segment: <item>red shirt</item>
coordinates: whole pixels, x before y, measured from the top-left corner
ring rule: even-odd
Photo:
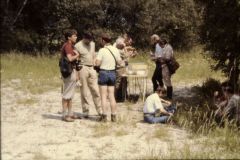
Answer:
[[[65,43],[64,44],[61,50],[62,51],[62,55],[65,56],[67,56],[67,54],[71,54],[73,56],[76,54],[73,52],[74,48],[72,43],[68,42],[67,42]]]

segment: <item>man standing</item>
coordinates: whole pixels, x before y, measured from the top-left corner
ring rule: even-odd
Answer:
[[[63,120],[67,122],[73,122],[76,117],[77,119],[77,117],[73,115],[72,108],[72,99],[74,95],[76,83],[76,71],[74,68],[71,74],[71,75],[65,78],[62,77],[64,85],[63,84],[62,101],[63,113],[62,111],[63,116]],[[77,31],[75,30],[67,30],[64,35],[66,40],[66,41],[62,48],[62,52],[61,56],[63,57],[67,57],[67,59],[71,62],[75,61],[79,56],[79,54],[75,52],[74,53],[74,48],[73,46],[77,39]]]
[[[158,86],[163,87],[162,74],[161,62],[159,60],[160,57],[162,57],[162,49],[160,45],[159,46],[160,37],[158,35],[154,34],[153,36],[152,34],[150,41],[151,41],[151,45],[155,46],[154,47],[154,53],[151,52],[150,55],[152,56],[152,60],[155,61],[156,66],[152,78],[153,88],[154,93],[158,87]]]
[[[119,50],[120,56],[123,62],[124,60],[125,64],[126,65],[122,66],[118,65],[116,71],[116,76],[115,93],[115,98],[117,102],[123,102],[125,99],[127,92],[127,77],[122,75],[126,74],[126,67],[128,64],[128,57],[125,52],[124,49],[125,46],[124,39],[123,37],[118,37],[116,41],[113,45],[115,47]]]
[[[95,56],[95,44],[92,40],[93,38],[91,34],[92,33],[85,32],[81,41],[80,41],[75,45],[75,49],[79,52],[81,59],[80,65],[81,64],[82,65],[82,69],[80,71],[81,90],[81,98],[82,108],[84,116],[85,117],[87,118],[89,114],[89,108],[91,100],[91,95],[90,97],[89,91],[89,89],[93,99],[93,101],[95,105],[97,113],[100,115],[102,114],[101,107],[101,101],[98,84],[97,83],[97,74],[93,67],[94,66]]]
[[[173,59],[173,50],[172,46],[168,43],[166,39],[162,39],[160,42],[160,46],[163,48],[162,53],[162,58],[161,56],[160,60],[162,71],[162,76],[164,84],[167,88],[167,97],[170,99],[172,99],[173,89],[171,81],[171,74],[167,65],[167,64],[171,59],[172,57]]]

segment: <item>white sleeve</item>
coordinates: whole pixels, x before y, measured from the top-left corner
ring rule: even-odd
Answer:
[[[155,103],[154,105],[156,110],[157,109],[163,110],[164,108],[161,101],[159,97],[155,97],[154,103]]]
[[[120,52],[117,48],[116,53],[116,61],[121,61],[122,60],[120,54]]]
[[[96,57],[96,59],[101,61],[103,57],[103,51],[104,50],[100,49]]]

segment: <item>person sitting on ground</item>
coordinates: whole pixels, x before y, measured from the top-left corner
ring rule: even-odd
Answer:
[[[220,126],[222,126],[224,125],[224,121],[227,120],[230,122],[231,121],[235,121],[239,127],[240,121],[240,96],[236,94],[234,94],[234,91],[232,87],[230,86],[228,86],[223,88],[223,92],[225,99],[226,100],[220,101],[219,101],[218,105],[218,109],[215,114],[216,117],[215,118],[218,124],[220,124]],[[216,95],[218,93],[215,93],[215,97]]]
[[[172,117],[176,110],[176,107],[169,101],[167,101],[161,98],[165,93],[165,92],[164,88],[160,87],[158,87],[156,93],[154,93],[147,97],[146,101],[145,102],[143,110],[144,116],[144,121],[148,123],[165,123],[169,122],[170,118]],[[164,107],[162,103],[162,102],[167,104],[167,107]]]
[[[232,87],[231,86],[227,86],[224,90],[224,94],[228,101],[228,102],[225,108],[224,109],[223,114],[223,118],[227,118],[230,121],[234,120],[235,121],[239,124],[239,119],[240,121],[239,116],[240,116],[239,113],[240,107],[239,109],[240,105],[239,107],[240,101],[240,96],[236,94],[234,94],[234,91]]]

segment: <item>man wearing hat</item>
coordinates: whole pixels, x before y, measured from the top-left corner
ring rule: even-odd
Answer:
[[[91,104],[92,98],[96,108],[97,113],[100,115],[102,114],[101,107],[101,101],[99,89],[97,82],[97,74],[93,67],[94,66],[95,56],[95,43],[91,40],[93,39],[92,34],[88,32],[84,32],[82,40],[81,40],[75,45],[75,49],[79,52],[81,59],[80,65],[81,64],[82,65],[82,69],[80,71],[80,80],[82,85],[81,88],[81,97],[82,109],[84,116],[84,117],[88,117],[90,104]]]

